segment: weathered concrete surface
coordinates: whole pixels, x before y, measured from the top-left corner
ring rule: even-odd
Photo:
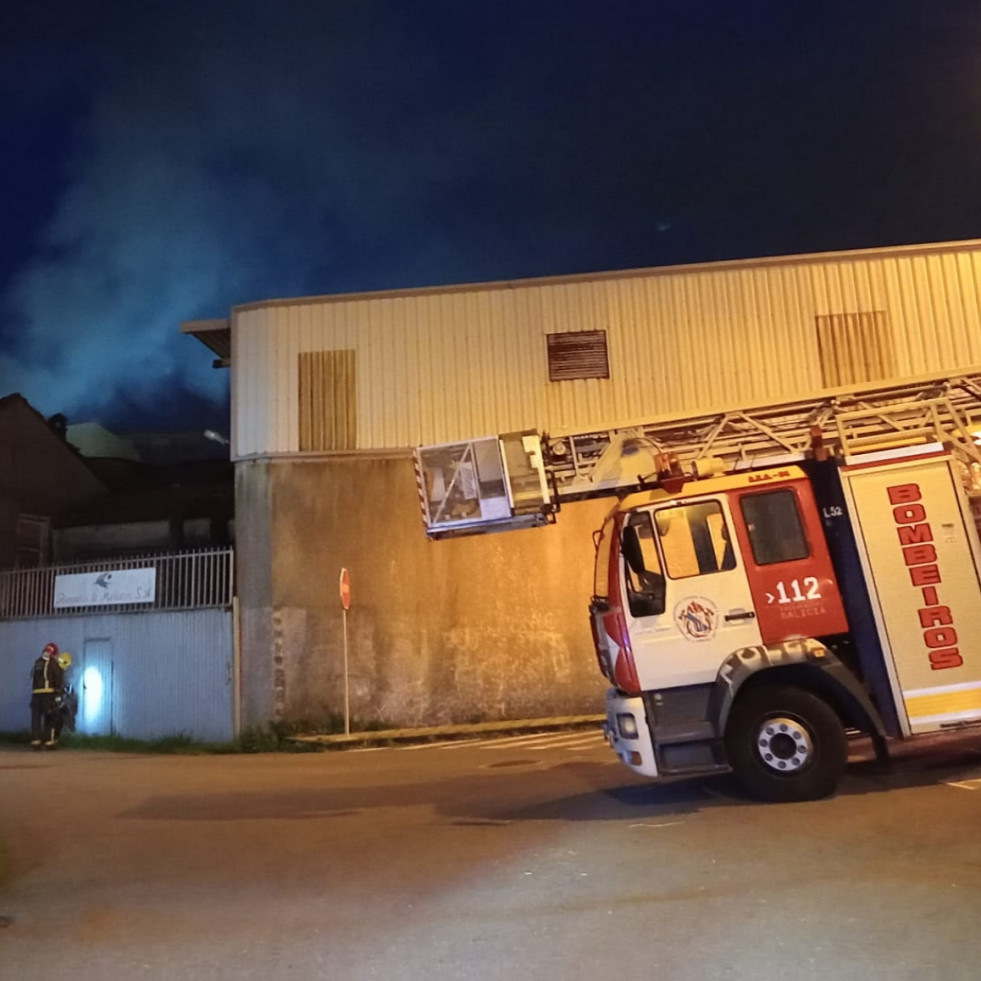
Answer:
[[[508,720],[468,724],[377,730],[362,732],[321,734],[297,734],[290,739],[297,744],[324,747],[383,746],[389,743],[419,742],[424,743],[428,740],[449,738],[460,739],[472,739],[477,737],[510,733],[536,733],[558,730],[601,729],[606,716],[594,715],[545,718],[534,720]]]
[[[435,725],[466,721],[593,713],[601,709],[603,682],[596,669],[586,609],[593,590],[592,535],[611,505],[605,500],[564,507],[559,525],[535,530],[432,543],[424,538],[411,459],[406,456],[372,458],[356,455],[325,459],[252,464],[238,474],[237,524],[250,544],[240,554],[245,725],[260,723],[264,704],[275,718],[313,720],[344,713],[344,621],[338,593],[339,570],[346,566],[352,579],[352,606],[347,616],[350,710],[357,727]],[[268,559],[268,571],[251,567]],[[271,694],[253,690],[271,685]],[[269,531],[254,530],[265,521]]]
[[[274,700],[275,678],[272,608],[271,517],[271,496],[268,464],[246,462],[235,465],[236,546],[236,593],[238,598],[241,707],[241,722],[246,729],[261,725],[275,717],[276,709]]]
[[[981,879],[981,760],[977,738],[963,755],[901,761],[895,775],[883,776],[854,765],[838,798],[802,805],[757,805],[742,798],[728,779],[651,788],[612,762],[600,741],[579,748],[552,735],[494,746],[253,757],[144,757],[0,751],[0,834],[9,848],[10,870],[0,889],[0,975],[6,981],[37,978],[274,981],[325,978],[353,981],[498,981],[593,981],[597,978],[754,981],[785,977],[800,981],[976,981],[981,947],[977,921]]]

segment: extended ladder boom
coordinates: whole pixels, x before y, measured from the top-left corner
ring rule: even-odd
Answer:
[[[535,526],[550,522],[561,503],[593,497],[619,495],[648,486],[669,475],[695,476],[788,463],[831,452],[850,458],[874,450],[936,442],[954,450],[965,463],[981,464],[981,454],[973,433],[981,427],[981,368],[953,376],[933,376],[886,385],[837,389],[812,398],[772,403],[744,409],[661,418],[582,433],[550,436],[529,431],[419,448],[415,452],[418,489],[428,537],[435,538]]]

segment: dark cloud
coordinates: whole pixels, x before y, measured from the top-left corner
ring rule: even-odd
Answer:
[[[225,405],[227,374],[210,369],[210,355],[176,329],[184,319],[222,315],[235,303],[271,297],[466,281],[965,237],[978,235],[981,203],[971,165],[981,136],[981,30],[973,3],[906,0],[820,4],[715,0],[624,0],[556,5],[531,0],[280,2],[189,0],[109,3],[12,3],[0,12],[0,172],[5,192],[0,269],[0,392],[20,390],[41,410],[156,426]]]

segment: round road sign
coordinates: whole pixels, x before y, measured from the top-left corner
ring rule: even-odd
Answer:
[[[350,609],[351,592],[350,587],[350,577],[347,568],[342,568],[340,573],[339,584],[339,593],[342,606],[345,611]]]

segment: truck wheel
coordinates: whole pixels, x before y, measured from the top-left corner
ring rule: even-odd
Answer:
[[[801,688],[766,686],[748,691],[737,699],[731,711],[726,730],[726,747],[729,763],[738,777],[753,794],[768,801],[781,802],[815,800],[835,793],[847,761],[847,744],[843,726],[834,710],[819,697]]]

